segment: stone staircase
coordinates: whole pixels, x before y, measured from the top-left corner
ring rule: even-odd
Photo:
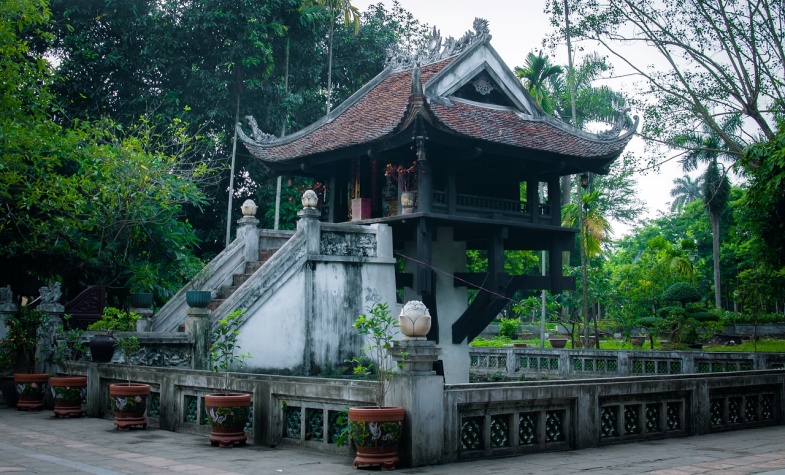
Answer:
[[[253,261],[246,261],[243,273],[237,273],[232,275],[232,286],[221,286],[217,294],[217,298],[212,299],[208,307],[213,312],[259,269],[273,256],[278,249],[259,250],[259,260]]]

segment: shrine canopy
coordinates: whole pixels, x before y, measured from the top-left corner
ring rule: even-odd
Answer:
[[[238,133],[247,148],[272,174],[310,176],[327,187],[326,219],[335,222],[354,220],[383,220],[401,215],[401,193],[417,190],[415,214],[423,216],[482,218],[534,225],[559,226],[559,176],[589,173],[606,174],[612,162],[618,158],[633,135],[637,123],[620,111],[611,129],[600,134],[581,131],[543,112],[491,45],[487,20],[475,19],[474,28],[459,39],[442,39],[435,28],[425,49],[417,54],[391,54],[383,71],[334,110],[308,127],[281,139],[261,132],[250,115],[251,137],[237,124]],[[384,173],[389,164],[392,169],[411,171],[415,175],[406,180],[394,173]],[[364,200],[360,207],[354,200]]]

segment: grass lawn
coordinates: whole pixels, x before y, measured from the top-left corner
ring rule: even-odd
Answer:
[[[508,338],[497,337],[490,339],[483,339],[479,338],[471,342],[469,346],[476,347],[496,347],[500,348],[507,344],[518,343],[526,343],[528,348],[540,348],[540,338],[535,338],[524,340],[512,340]],[[647,338],[642,347],[634,348],[629,340],[622,340],[604,339],[600,340],[600,349],[605,350],[651,350],[649,338]],[[702,351],[721,352],[755,352],[752,341],[745,341],[737,345],[727,345],[715,346],[705,345]],[[758,340],[757,351],[760,352],[785,353],[785,340],[766,339]],[[655,337],[654,346],[654,350],[662,350],[659,339]],[[566,348],[572,348],[572,344],[568,341]],[[546,342],[545,348],[551,348],[550,344]]]

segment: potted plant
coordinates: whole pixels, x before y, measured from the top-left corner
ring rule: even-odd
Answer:
[[[54,406],[53,411],[56,417],[79,417],[83,415],[82,402],[86,394],[87,376],[74,376],[71,366],[71,362],[80,360],[84,354],[87,347],[83,339],[83,330],[76,328],[65,330],[64,325],[59,325],[55,333],[55,343],[53,347],[53,362],[64,372],[66,376],[51,376],[49,382]],[[65,324],[70,319],[70,315],[64,315]]]
[[[93,362],[108,363],[112,359],[117,341],[113,335],[116,332],[130,332],[135,330],[136,326],[136,321],[141,317],[137,314],[132,312],[128,312],[112,307],[106,307],[100,319],[90,324],[87,328],[88,331],[94,331],[98,332],[90,339],[89,344],[90,351]]]
[[[553,348],[559,348],[557,349],[565,348],[567,343],[570,340],[567,336],[559,334],[554,333],[549,336],[548,340]]]
[[[157,273],[155,268],[150,262],[142,261],[132,266],[130,270],[131,277],[129,281],[130,287],[130,306],[133,308],[147,309],[153,306],[154,291],[157,281]]]
[[[138,338],[134,336],[124,336],[117,339],[116,346],[121,349],[125,359],[127,383],[121,383],[109,384],[110,403],[114,413],[114,424],[117,429],[124,430],[134,427],[147,428],[146,411],[151,388],[149,384],[139,383],[132,383],[130,377],[130,357],[139,351],[140,345]]]
[[[245,446],[247,438],[244,429],[250,413],[251,395],[243,393],[231,393],[229,389],[229,372],[241,368],[250,354],[236,354],[238,349],[237,340],[239,333],[240,319],[245,311],[235,310],[226,317],[217,321],[211,337],[210,357],[212,370],[217,373],[223,373],[223,388],[221,393],[207,394],[205,398],[205,409],[212,426],[210,440],[211,446],[232,447],[235,443]]]
[[[398,185],[401,192],[400,200],[402,209],[401,214],[409,214],[413,212],[416,204],[416,192],[414,191],[417,181],[418,166],[415,160],[411,166],[407,168],[399,165],[395,167],[392,163],[388,163],[385,169],[385,177],[391,177]]]
[[[367,406],[353,407],[349,409],[349,436],[358,451],[354,461],[354,466],[378,466],[382,469],[393,469],[399,461],[398,446],[402,430],[405,411],[403,407],[384,406],[385,397],[395,373],[394,364],[387,352],[392,346],[395,329],[398,325],[398,320],[391,315],[387,303],[377,303],[368,309],[368,313],[358,316],[353,326],[362,335],[367,338],[367,344],[361,348],[375,360],[368,365],[363,358],[357,357],[352,359],[355,374],[375,377],[378,384],[375,389],[375,406]]]
[[[39,329],[43,328],[49,321],[49,317],[47,313],[25,306],[16,312],[7,314],[5,322],[7,333],[2,345],[3,361],[15,371],[13,376],[18,400],[16,405],[18,410],[41,410],[44,406],[44,397],[49,375],[45,373],[36,373],[36,353],[39,336]]]

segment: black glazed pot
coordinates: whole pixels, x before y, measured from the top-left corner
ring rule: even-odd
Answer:
[[[131,307],[140,308],[151,308],[153,303],[153,294],[145,292],[144,293],[138,292],[131,292],[130,295],[130,301]]]
[[[89,347],[92,359],[93,362],[104,363],[110,362],[115,351],[116,339],[110,335],[98,334],[93,336],[89,342]]]
[[[186,291],[186,301],[189,307],[198,308],[207,308],[211,300],[211,291],[206,291],[192,290],[190,291]]]

